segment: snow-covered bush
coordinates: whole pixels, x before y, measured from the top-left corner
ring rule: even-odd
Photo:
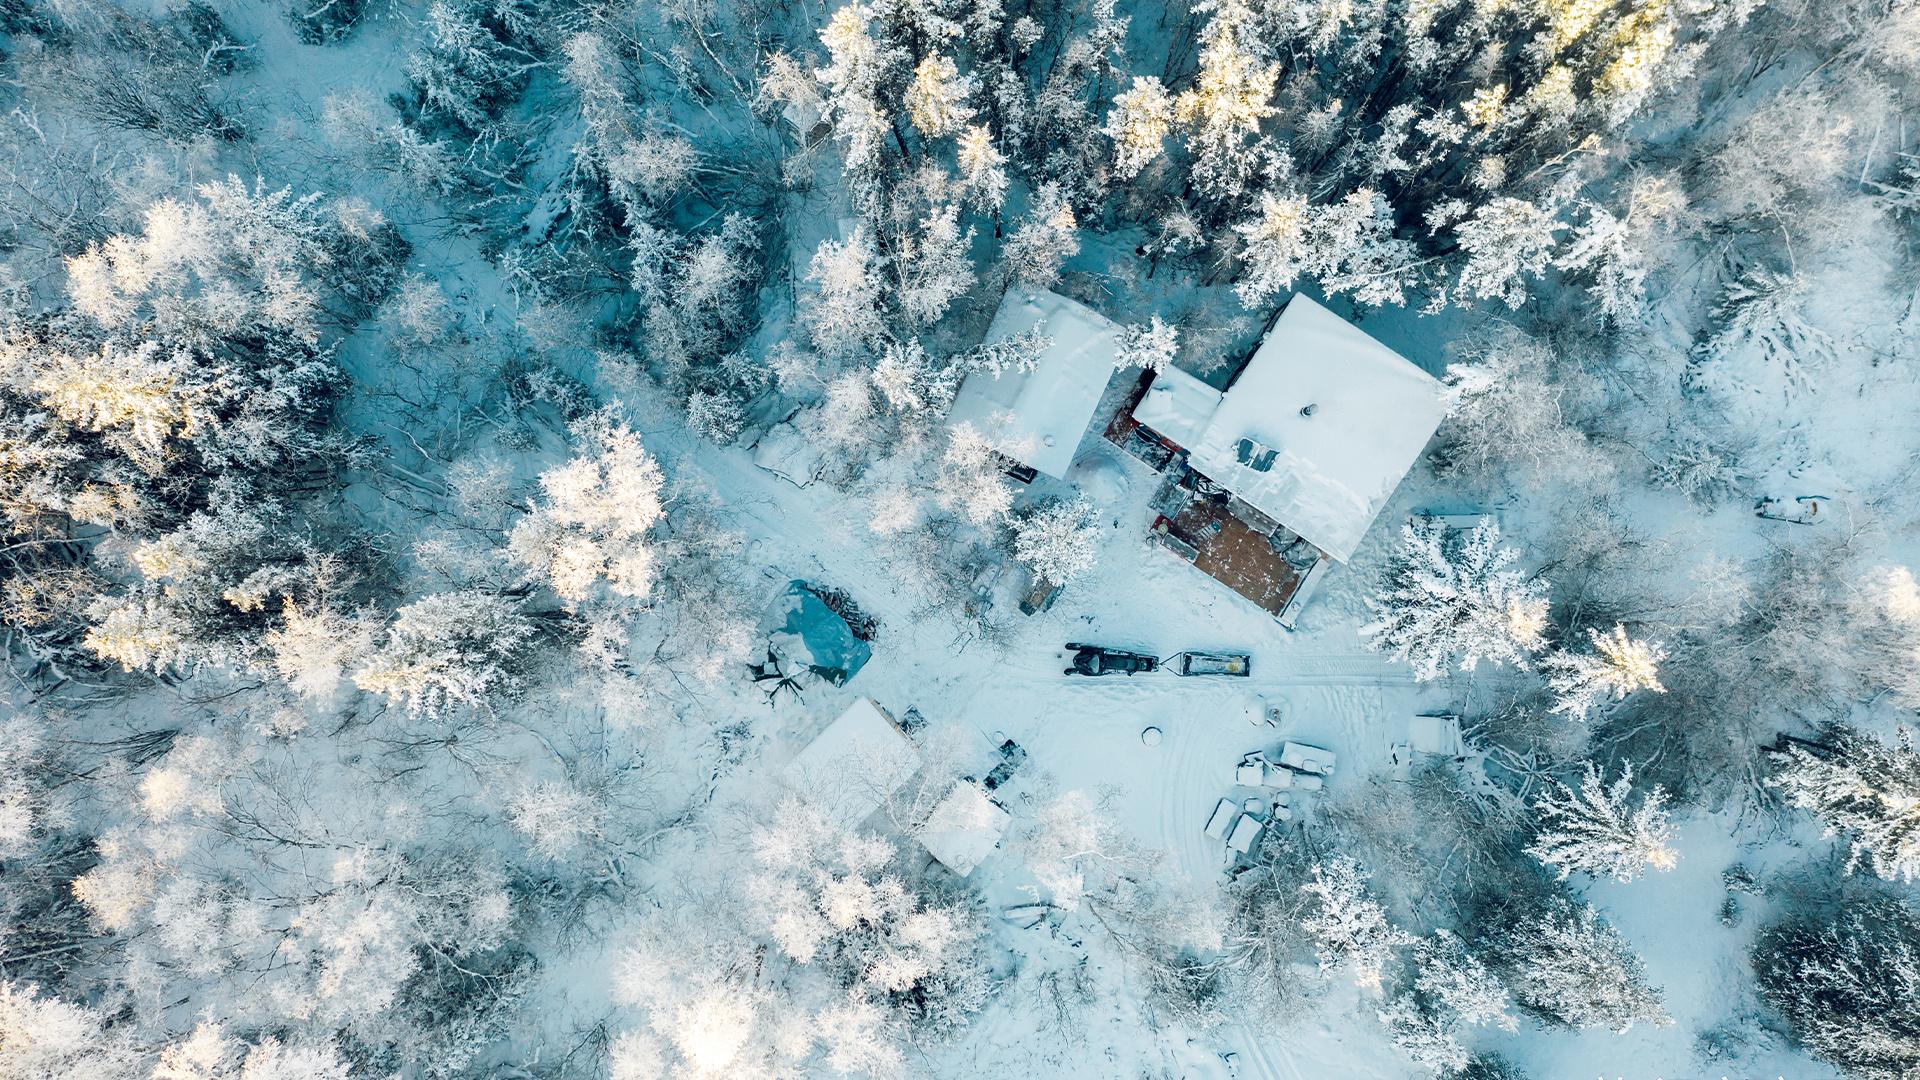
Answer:
[[[1665,792],[1657,786],[1641,795],[1637,806],[1631,805],[1632,771],[1630,766],[1609,786],[1591,762],[1578,789],[1556,782],[1554,790],[1543,792],[1533,805],[1540,829],[1527,851],[1546,865],[1557,869],[1562,881],[1576,871],[1626,882],[1636,879],[1648,868],[1665,871],[1673,868],[1679,856],[1669,845],[1673,830],[1668,818]]]
[[[1903,728],[1892,745],[1866,734],[1842,728],[1828,735],[1823,746],[1811,748],[1796,741],[1785,745],[1773,781],[1791,805],[1818,814],[1830,835],[1842,834],[1849,844],[1848,869],[1864,865],[1881,878],[1911,882],[1920,876],[1920,750],[1916,750],[1911,732]]]
[[[1369,647],[1410,663],[1418,680],[1434,679],[1451,665],[1470,672],[1483,659],[1523,666],[1543,644],[1548,609],[1545,584],[1511,567],[1519,553],[1500,545],[1500,527],[1489,519],[1461,537],[1436,520],[1422,519],[1403,526],[1402,541],[1382,587],[1366,601],[1376,620],[1363,629]]]
[[[1059,585],[1067,585],[1091,570],[1096,562],[1101,531],[1096,508],[1088,499],[1080,498],[1047,503],[1012,518],[1014,556],[1030,568],[1039,580]]]

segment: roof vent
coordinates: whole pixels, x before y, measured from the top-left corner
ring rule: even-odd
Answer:
[[[1313,416],[1318,407],[1316,403],[1310,403],[1299,410],[1299,415],[1304,418]]]

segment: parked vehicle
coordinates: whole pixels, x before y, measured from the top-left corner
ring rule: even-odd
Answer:
[[[1191,652],[1183,652],[1167,658],[1168,664],[1179,676],[1221,675],[1249,677],[1251,668],[1250,656],[1246,654]]]
[[[1129,676],[1139,672],[1152,672],[1158,669],[1159,661],[1157,657],[1129,651],[1079,643],[1067,643],[1066,648],[1074,652],[1072,664],[1064,673],[1070,675],[1098,676],[1113,674],[1125,674]]]

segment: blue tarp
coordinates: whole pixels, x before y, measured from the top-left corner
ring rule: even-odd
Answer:
[[[802,581],[796,579],[774,603],[768,613],[769,648],[790,663],[803,666],[837,686],[843,684],[861,669],[871,656],[871,644],[854,635],[849,624]]]

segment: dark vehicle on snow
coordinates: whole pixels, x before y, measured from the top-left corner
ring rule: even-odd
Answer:
[[[1074,653],[1071,667],[1067,668],[1064,673],[1070,675],[1099,676],[1113,674],[1132,675],[1139,672],[1151,672],[1157,670],[1159,663],[1158,657],[1129,651],[1079,643],[1067,643],[1066,648]]]

